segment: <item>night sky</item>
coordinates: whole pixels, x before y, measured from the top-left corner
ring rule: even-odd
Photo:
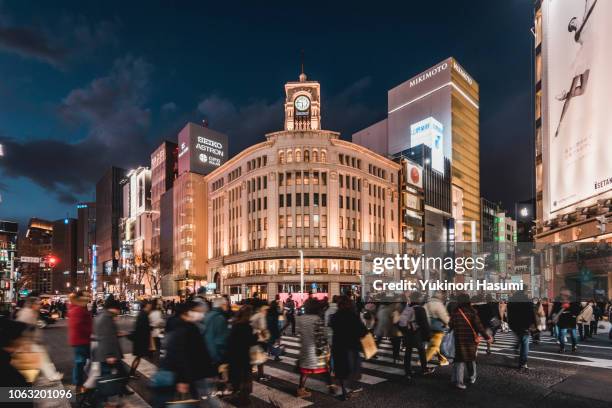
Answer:
[[[301,48],[305,53],[305,70],[309,78],[321,82],[323,128],[340,132],[349,141],[352,133],[386,116],[387,90],[451,55],[480,83],[481,195],[512,210],[514,202],[531,197],[533,188],[532,115],[531,85],[532,0],[476,1],[447,1],[289,2],[121,1],[89,2],[0,0],[0,144],[4,144],[4,157],[0,157],[0,218],[26,223],[31,216],[53,219],[76,215],[76,202],[93,199],[96,179],[112,164],[129,168],[148,164],[151,151],[163,138],[172,140],[187,121],[199,122],[206,117],[211,128],[228,133],[232,154],[264,139],[264,133],[282,129],[284,82],[298,80]]]

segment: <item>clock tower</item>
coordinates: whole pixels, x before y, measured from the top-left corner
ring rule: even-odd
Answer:
[[[302,71],[297,82],[289,82],[285,84],[285,91],[286,95],[285,104],[285,130],[290,131],[321,130],[320,103],[320,84],[315,81],[308,81],[306,74]]]

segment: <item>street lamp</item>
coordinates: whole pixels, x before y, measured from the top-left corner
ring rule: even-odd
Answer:
[[[300,258],[300,283],[301,301],[303,301],[304,291],[304,254],[302,249],[299,250]]]

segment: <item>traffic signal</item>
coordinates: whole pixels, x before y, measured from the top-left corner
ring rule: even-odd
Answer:
[[[48,264],[52,267],[53,267],[57,264],[58,260],[55,256],[49,256],[48,260]]]

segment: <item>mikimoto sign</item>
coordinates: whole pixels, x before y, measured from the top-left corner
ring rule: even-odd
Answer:
[[[193,123],[188,123],[181,131],[178,136],[179,151],[178,156],[178,170],[180,175],[185,171],[205,175],[213,171],[220,166],[227,160],[228,151],[228,140],[227,136],[221,133]]]

